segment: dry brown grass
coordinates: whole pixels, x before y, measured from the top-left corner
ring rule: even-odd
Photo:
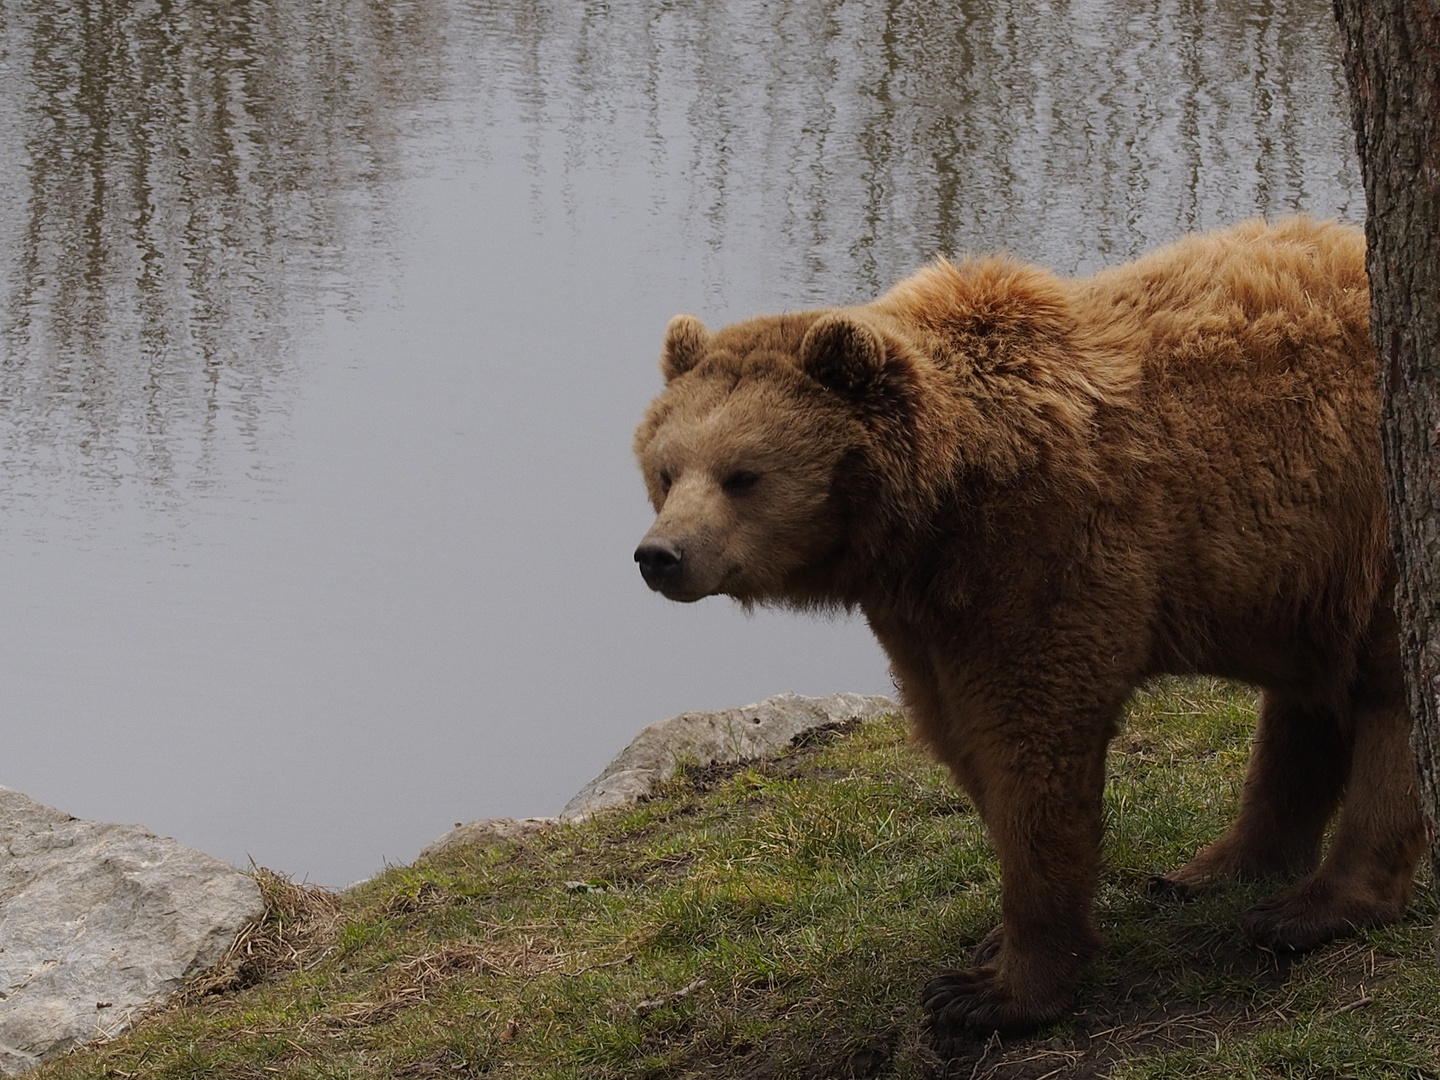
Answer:
[[[561,969],[565,957],[549,943],[528,937],[519,942],[500,945],[461,943],[445,946],[394,965],[370,995],[362,1000],[338,1002],[328,1012],[324,1022],[334,1026],[370,1026],[389,1020],[403,1011],[426,1002],[433,991],[462,979],[485,975],[532,977]]]
[[[316,964],[334,947],[344,917],[339,895],[320,887],[297,883],[267,869],[256,867],[252,871],[265,903],[264,915],[241,932],[219,962],[187,984],[172,1001],[176,1005],[188,1005],[212,995],[234,991],[275,979],[284,973]]]

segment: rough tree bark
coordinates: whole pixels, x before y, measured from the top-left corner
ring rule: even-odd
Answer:
[[[1380,355],[1384,449],[1387,468],[1392,541],[1397,554],[1401,580],[1395,598],[1405,655],[1407,690],[1415,727],[1414,741],[1421,793],[1429,828],[1431,860],[1440,884],[1440,846],[1435,825],[1440,818],[1440,0],[1334,0],[1366,194],[1372,333]]]

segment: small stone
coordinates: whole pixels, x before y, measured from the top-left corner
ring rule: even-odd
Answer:
[[[604,893],[610,890],[604,885],[586,881],[568,881],[564,883],[565,890],[569,893]]]

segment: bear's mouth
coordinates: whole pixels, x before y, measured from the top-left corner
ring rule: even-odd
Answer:
[[[694,592],[677,585],[665,587],[658,591],[669,600],[682,603],[693,603],[714,594],[706,592]]]
[[[741,569],[738,565],[725,571],[715,583],[706,586],[682,579],[662,586],[658,591],[668,599],[683,603],[693,603],[712,596],[725,595],[735,595],[735,589],[739,584]]]

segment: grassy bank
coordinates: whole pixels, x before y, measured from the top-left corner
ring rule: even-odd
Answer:
[[[1171,682],[1139,696],[1111,757],[1106,865],[1096,913],[1109,947],[1081,986],[1075,1018],[1026,1040],[977,1042],[961,1060],[939,1063],[925,1046],[917,990],[940,961],[961,959],[998,918],[999,872],[974,811],[892,720],[822,735],[768,765],[691,771],[658,798],[631,811],[387,873],[337,899],[262,874],[272,913],[187,999],[109,1045],[76,1052],[45,1067],[43,1080],[86,1077],[966,1077],[1440,1077],[1440,986],[1430,926],[1436,912],[1427,888],[1404,923],[1294,960],[1257,951],[1239,933],[1236,915],[1267,886],[1232,886],[1183,905],[1149,897],[1148,876],[1177,865],[1233,815],[1255,705],[1251,694],[1214,682]]]

